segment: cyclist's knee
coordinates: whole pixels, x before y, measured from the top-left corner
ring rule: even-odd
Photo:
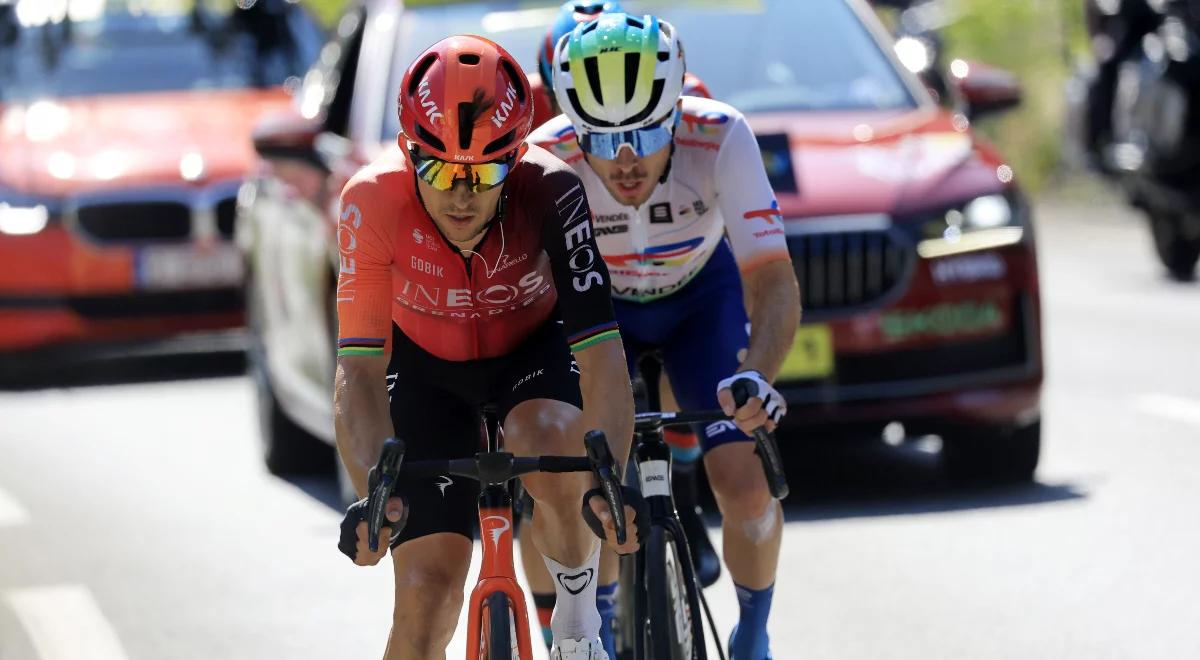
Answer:
[[[451,639],[463,602],[463,577],[456,571],[432,570],[409,570],[397,579],[395,603],[393,615],[393,637],[401,637],[404,646],[416,653],[416,657],[431,657],[441,654]]]
[[[523,477],[523,485],[536,502],[536,512],[552,512],[578,516],[581,501],[590,484],[590,475],[583,473],[568,473],[564,474],[534,474]]]
[[[470,563],[471,543],[467,538],[456,534],[434,534],[409,541],[398,547],[393,554],[395,577],[395,605],[393,617],[393,631],[404,636],[403,644],[421,653],[416,657],[429,657],[442,653],[452,636],[463,602],[463,589]],[[413,616],[413,612],[420,612],[421,616]]]
[[[726,444],[715,448],[706,456],[705,465],[710,485],[724,517],[741,520],[760,518],[772,500],[762,469],[760,459],[753,453],[754,443],[740,442]]]

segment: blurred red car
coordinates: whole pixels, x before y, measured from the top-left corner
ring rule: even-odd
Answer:
[[[218,16],[181,2],[152,3],[134,14],[124,2],[72,3],[70,12],[53,16],[55,3],[23,0],[5,8],[0,43],[0,277],[0,361],[30,365],[28,350],[47,347],[57,354],[67,345],[124,342],[138,344],[188,331],[228,328],[242,324],[242,258],[231,243],[237,188],[256,160],[247,138],[262,112],[287,107],[291,100],[282,83],[303,73],[322,41],[320,30],[298,5],[261,2],[259,7]],[[279,19],[271,30],[262,30],[262,18]]]
[[[790,402],[789,428],[840,435],[879,434],[890,422],[902,422],[912,439],[928,433],[942,436],[945,467],[958,478],[1030,479],[1039,459],[1042,368],[1039,289],[1030,209],[1004,159],[971,130],[969,119],[1015,105],[1020,91],[1009,74],[964,62],[951,67],[963,111],[940,107],[892,52],[891,39],[862,0],[766,0],[756,3],[678,2],[650,7],[675,25],[687,49],[688,64],[714,96],[744,111],[756,133],[778,201],[801,290],[804,319],[777,383]],[[394,148],[398,128],[394,93],[404,69],[426,45],[449,33],[484,34],[504,45],[532,71],[536,47],[558,3],[483,2],[404,9],[396,0],[374,0],[349,12],[301,93],[302,114],[260,126],[255,142],[267,165],[263,176],[247,184],[238,225],[253,273],[247,296],[268,466],[285,472],[323,454],[315,449],[332,441],[333,299],[339,255],[336,238],[337,192],[354,170],[385,148]],[[687,118],[675,138],[703,142],[720,116]]]

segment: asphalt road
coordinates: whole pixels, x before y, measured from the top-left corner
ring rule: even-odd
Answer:
[[[1200,658],[1200,516],[1200,283],[1174,284],[1161,276],[1140,218],[1102,201],[1042,203],[1039,215],[1048,365],[1043,462],[1034,485],[978,490],[952,489],[940,482],[931,445],[892,448],[881,443],[809,446],[791,503],[771,628],[775,658],[971,658]],[[380,657],[391,611],[390,566],[358,569],[335,551],[337,513],[331,481],[287,482],[267,475],[259,463],[252,388],[227,355],[201,378],[187,369],[164,381],[155,362],[108,379],[91,369],[61,372],[60,386],[0,395],[0,660],[320,659]],[[709,591],[721,630],[728,632],[737,610],[727,579]],[[457,637],[449,657],[462,657],[462,640]]]

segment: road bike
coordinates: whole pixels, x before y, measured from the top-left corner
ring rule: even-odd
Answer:
[[[500,450],[500,428],[493,411],[486,409],[481,417],[481,433],[487,449],[470,458],[411,462],[404,463],[405,444],[401,439],[386,440],[377,467],[370,472],[368,509],[369,543],[372,551],[377,553],[379,532],[385,524],[385,504],[398,480],[405,476],[455,475],[476,480],[482,485],[478,501],[482,562],[478,580],[469,600],[467,651],[468,660],[529,660],[533,658],[525,597],[516,579],[513,557],[513,500],[509,490],[509,483],[521,475],[537,472],[591,472],[597,479],[612,516],[618,543],[624,543],[627,537],[620,473],[603,432],[591,431],[583,438],[587,455],[583,457],[550,456],[518,457]]]
[[[721,660],[725,658],[714,623],[696,578],[687,539],[677,514],[671,490],[671,452],[663,437],[664,427],[714,423],[731,423],[723,411],[679,412],[660,412],[658,383],[662,365],[656,357],[650,356],[638,362],[650,411],[635,415],[635,434],[632,460],[636,466],[637,481],[650,512],[649,534],[635,555],[622,558],[616,634],[619,660],[707,660],[704,626],[700,616],[702,604]],[[777,499],[785,498],[789,490],[777,444],[764,427],[754,432],[756,447],[771,494]],[[749,381],[736,381],[732,390],[738,407],[757,394]]]

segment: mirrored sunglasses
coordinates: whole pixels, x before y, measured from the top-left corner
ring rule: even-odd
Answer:
[[[638,158],[654,153],[669,145],[673,137],[674,129],[677,123],[678,112],[674,112],[656,125],[612,133],[581,133],[579,137],[580,146],[587,153],[595,157],[606,160],[615,160],[622,148],[628,146]]]
[[[473,193],[485,192],[503,183],[511,170],[514,162],[511,157],[503,160],[480,163],[452,163],[429,156],[421,156],[414,150],[412,154],[412,160],[418,177],[432,187],[440,191],[450,191],[459,179],[464,179]]]

